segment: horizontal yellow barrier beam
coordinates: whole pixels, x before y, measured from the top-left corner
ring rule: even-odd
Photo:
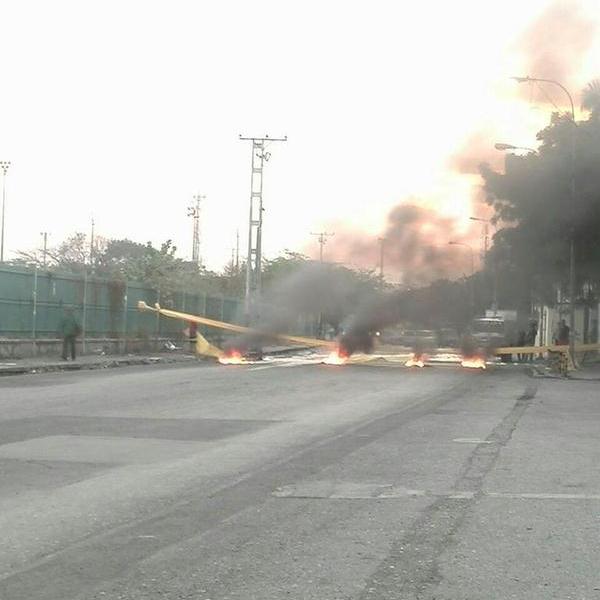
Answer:
[[[544,346],[519,346],[503,347],[494,349],[494,353],[497,355],[504,354],[541,354],[549,351],[556,352],[561,352],[565,353],[569,351],[569,345],[546,345]],[[600,350],[600,344],[577,344],[575,347],[575,352],[580,352]]]
[[[157,313],[166,317],[172,318],[204,325],[243,334],[257,335],[282,340],[294,344],[325,347],[333,349],[337,347],[337,343],[333,341],[276,333],[268,333],[242,326],[185,313],[162,308],[157,304],[154,308],[149,306],[143,301],[138,301],[138,310]]]

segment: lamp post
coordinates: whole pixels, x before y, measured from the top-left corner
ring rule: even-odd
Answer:
[[[10,161],[0,161],[0,167],[3,172],[2,204],[1,224],[0,245],[0,264],[4,264],[4,245],[5,223],[5,209],[6,187],[6,176],[9,168],[11,164]]]
[[[565,93],[569,100],[571,119],[573,126],[573,131],[571,147],[571,176],[570,187],[571,205],[575,200],[575,170],[576,148],[576,132],[577,124],[575,118],[575,114],[573,98],[567,88],[558,81],[550,79],[539,78],[527,76],[525,77],[515,77],[511,78],[520,83],[546,83],[557,86]],[[573,362],[575,362],[575,248],[574,231],[571,229],[570,236],[569,286],[570,307],[569,316],[570,325],[569,346],[569,351]]]
[[[495,149],[500,151],[517,150],[525,150],[534,153],[537,151],[531,147],[518,146],[507,143],[498,142],[494,144]]]
[[[570,102],[571,114],[573,121],[575,121],[575,116],[574,105],[572,97],[566,87],[556,80],[533,77],[528,76],[522,77],[517,76],[510,78],[520,83],[546,83],[554,85],[560,88],[567,96]]]

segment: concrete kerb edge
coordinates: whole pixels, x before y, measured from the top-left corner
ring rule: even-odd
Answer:
[[[129,366],[137,366],[157,364],[169,364],[181,362],[191,362],[193,358],[183,360],[176,357],[129,357],[127,358],[116,358],[113,360],[108,360],[92,362],[67,362],[32,365],[18,365],[6,367],[0,367],[0,377],[5,376],[27,374],[34,374],[67,371],[96,370],[110,368],[115,368]]]
[[[213,361],[190,355],[170,355],[172,356],[142,357],[131,356],[92,362],[56,362],[44,364],[19,365],[0,367],[0,377],[14,375],[69,371],[93,370],[131,366],[137,366],[157,364],[169,364],[187,362],[198,364],[212,363]],[[311,350],[311,347],[296,347],[276,348],[265,352],[265,356],[275,356],[307,351]]]

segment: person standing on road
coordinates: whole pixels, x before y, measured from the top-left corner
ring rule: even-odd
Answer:
[[[197,323],[190,320],[188,330],[188,335],[190,350],[193,353],[195,353],[196,346],[197,330]]]
[[[518,334],[517,343],[517,347],[522,347],[526,346],[526,341],[527,335],[525,331],[526,330],[520,330]],[[525,360],[527,355],[519,353],[518,356],[518,361],[521,362]]]
[[[76,358],[76,339],[81,331],[80,325],[75,316],[73,308],[69,307],[65,311],[61,319],[59,326],[59,330],[63,338],[62,355],[62,360],[68,360],[68,355],[69,353],[73,362]]]
[[[556,342],[557,345],[569,345],[570,337],[570,327],[566,323],[564,319],[561,319],[559,324],[557,337]]]
[[[532,319],[529,322],[529,326],[526,335],[526,345],[531,347],[535,346],[538,330],[537,322]],[[533,361],[535,355],[531,354],[526,354],[526,361]]]

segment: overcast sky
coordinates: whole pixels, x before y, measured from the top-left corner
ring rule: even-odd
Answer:
[[[309,232],[351,227],[372,234],[382,229],[390,207],[411,198],[459,219],[467,227],[474,176],[458,173],[448,163],[473,135],[529,146],[549,114],[537,95],[519,96],[509,75],[522,74],[528,63],[523,36],[537,19],[557,3],[592,19],[600,5],[596,0],[550,2],[546,0],[364,1],[177,1],[0,1],[0,47],[2,71],[0,93],[0,159],[13,162],[7,179],[6,244],[8,252],[40,246],[40,231],[50,231],[52,244],[77,231],[88,231],[93,214],[99,235],[157,243],[172,237],[182,257],[190,257],[192,224],[185,211],[195,192],[207,195],[202,210],[202,255],[209,268],[221,268],[229,258],[239,227],[245,254],[250,172],[250,146],[237,135],[288,135],[289,142],[273,144],[265,175],[264,253],[272,257],[284,248],[318,250]],[[579,87],[600,73],[600,48],[595,38],[578,56],[568,83]]]

